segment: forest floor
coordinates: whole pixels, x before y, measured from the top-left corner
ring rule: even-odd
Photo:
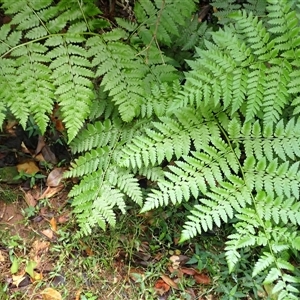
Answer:
[[[185,246],[185,250],[176,246],[176,240],[172,241],[167,227],[160,231],[154,223],[153,215],[140,216],[132,210],[130,215],[120,217],[115,228],[111,228],[106,232],[96,230],[91,236],[79,239],[73,238],[76,231],[76,223],[68,202],[68,191],[67,187],[52,197],[41,199],[33,206],[28,205],[28,194],[32,195],[37,186],[25,192],[17,185],[13,186],[5,184],[0,185],[0,299],[72,299],[77,300],[94,299],[217,299],[208,291],[215,286],[205,268],[200,271],[195,260],[190,264],[185,264],[192,259],[195,253],[194,245]]]

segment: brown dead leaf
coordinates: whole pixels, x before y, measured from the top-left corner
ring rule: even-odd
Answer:
[[[58,223],[63,224],[68,222],[70,218],[70,217],[69,213],[66,213],[58,217]]]
[[[155,290],[158,295],[162,296],[170,290],[170,285],[166,284],[163,279],[158,279],[155,284],[154,287]]]
[[[58,187],[61,182],[63,178],[63,169],[61,168],[54,168],[49,174],[47,178],[46,185],[50,187]]]
[[[39,135],[38,139],[38,143],[35,151],[35,155],[39,154],[42,150],[46,144],[44,140],[44,136]]]
[[[174,282],[169,276],[165,275],[162,275],[160,276],[163,281],[167,284],[173,288],[178,290],[179,289],[177,283]]]
[[[164,253],[160,252],[159,252],[154,256],[154,260],[159,261],[164,257]]]
[[[58,130],[60,132],[64,132],[65,130],[65,128],[63,122],[61,120],[57,119],[55,122],[55,126],[56,130]]]
[[[43,274],[40,272],[38,272],[34,271],[33,273],[34,277],[31,277],[31,281],[34,282],[41,281],[43,278]]]
[[[84,243],[80,240],[79,241],[79,242],[83,248],[87,255],[88,256],[93,256],[94,254],[90,247],[89,247]]]
[[[54,232],[50,229],[44,229],[46,230],[42,230],[41,233],[47,237],[48,239],[52,240],[54,237]]]
[[[192,300],[197,300],[195,299],[200,300],[205,300],[205,299],[201,297],[202,298],[197,298],[197,297],[193,288],[188,288],[184,291],[189,294],[189,299]]]
[[[5,258],[2,251],[0,249],[0,262],[5,262]]]
[[[21,188],[20,187],[21,191],[25,192],[24,193],[24,197],[25,201],[29,207],[35,207],[37,203],[37,202],[33,195],[32,195],[31,191],[26,192]]]
[[[39,162],[45,162],[45,158],[43,157],[42,153],[40,153],[35,156],[35,160],[37,160]]]
[[[62,300],[62,297],[60,293],[54,289],[52,288],[45,288],[41,293],[43,297],[43,300]]]
[[[52,231],[57,232],[57,222],[55,218],[53,217],[50,221],[50,223],[49,221]]]
[[[172,276],[172,277],[175,276],[179,278],[182,278],[183,276],[183,271],[182,273],[180,267],[179,269],[175,269],[171,266],[168,266],[168,270]]]
[[[53,153],[48,145],[45,145],[42,150],[42,152],[41,150],[43,156],[45,160],[45,161],[55,164],[57,164],[57,159],[54,153]]]
[[[9,119],[11,120],[7,120],[5,126],[5,132],[6,132],[14,136],[16,136],[16,128],[18,125],[18,121],[14,119]]]
[[[49,249],[50,243],[51,242],[40,240],[35,240],[32,245],[32,247],[30,251],[29,256],[33,262],[34,261],[36,264],[36,269],[39,269],[42,262],[43,255],[47,253]]]
[[[173,255],[169,258],[172,263],[173,270],[174,269],[178,269],[180,265],[180,259],[178,255]]]
[[[29,149],[28,149],[24,143],[23,141],[21,144],[21,151],[26,154],[30,154],[31,156],[31,153]]]
[[[18,172],[22,172],[22,171],[27,174],[33,175],[40,171],[38,167],[35,162],[36,161],[29,160],[27,161],[26,161],[17,165],[16,167],[17,167]]]
[[[196,283],[201,284],[207,285],[211,283],[211,280],[209,276],[205,274],[201,273],[197,273],[199,274],[196,274],[193,276],[196,282]]]
[[[12,275],[13,282],[11,283],[17,287],[19,287],[19,284],[27,277],[24,275]]]
[[[174,237],[173,241],[175,245],[178,245],[180,240],[180,237]]]
[[[35,240],[32,245],[32,250],[35,254],[39,254],[48,252],[50,244],[50,242],[41,240]]]
[[[197,273],[195,269],[189,268],[183,268],[179,269],[183,272],[182,273],[189,275],[193,275],[192,276],[196,274]]]
[[[40,197],[38,197],[38,201],[39,200],[47,198],[49,199],[49,198],[53,197],[53,196],[64,188],[64,185],[62,184],[56,187],[47,187],[46,189]]]
[[[55,129],[60,132],[66,131],[63,123],[61,120],[62,119],[61,114],[60,108],[58,104],[56,103],[53,110],[52,115],[51,113],[50,118],[52,122],[55,126]]]

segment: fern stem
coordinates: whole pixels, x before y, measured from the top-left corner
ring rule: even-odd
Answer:
[[[91,31],[91,29],[87,21],[86,17],[82,8],[82,0],[77,0],[78,4],[79,7],[85,22],[89,31],[90,33]]]
[[[34,9],[28,4],[28,5],[32,11],[33,13],[39,20],[42,25],[48,33],[50,36],[51,34],[47,27],[42,20],[38,15]]]

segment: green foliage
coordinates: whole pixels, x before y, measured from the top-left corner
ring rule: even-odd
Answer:
[[[253,276],[269,270],[264,283],[276,282],[272,293],[278,293],[278,299],[297,299],[299,280],[295,272],[295,266],[288,261],[286,253],[298,251],[299,231],[299,168],[300,122],[297,96],[298,90],[296,86],[299,62],[296,54],[299,48],[299,19],[287,1],[271,1],[267,7],[268,19],[263,21],[251,12],[241,11],[232,15],[236,25],[223,28],[212,34],[212,40],[205,42],[206,48],[197,49],[198,58],[190,61],[191,72],[186,73],[186,81],[182,90],[174,96],[175,100],[170,105],[167,116],[160,117],[158,122],[153,122],[153,128],[147,128],[143,136],[134,138],[124,150],[118,162],[123,166],[129,168],[160,165],[164,161],[176,161],[165,170],[165,178],[159,181],[157,189],[148,194],[142,211],[150,210],[159,206],[176,204],[195,198],[198,202],[191,211],[182,233],[183,241],[235,219],[235,232],[229,235],[226,250],[226,255],[230,271],[232,271],[240,258],[239,249],[258,247],[261,251],[260,257],[254,267]]]
[[[249,253],[251,248],[256,248],[257,257],[251,276],[265,276],[264,284],[274,284],[272,292],[279,299],[297,299],[300,283],[295,266],[290,259],[300,248],[299,181],[300,134],[299,83],[299,1],[278,0],[258,1],[213,1],[213,6],[217,9],[216,16],[223,25],[215,32],[205,23],[199,25],[192,21],[195,10],[194,1],[136,1],[134,23],[118,18],[116,28],[100,17],[101,13],[92,1],[51,1],[1,0],[2,7],[12,18],[11,22],[0,28],[0,69],[0,124],[5,117],[8,109],[24,126],[30,116],[44,133],[55,101],[59,104],[72,150],[80,155],[73,163],[66,177],[80,177],[80,183],[71,190],[70,195],[80,229],[77,235],[89,235],[97,224],[105,230],[106,224],[114,226],[116,222],[115,208],[126,213],[126,203],[130,199],[142,207],[143,212],[162,206],[178,205],[191,199],[195,204],[190,211],[182,232],[182,242],[222,224],[233,222],[233,227],[226,244],[225,254],[229,267],[229,272],[233,272],[243,253]],[[144,198],[136,174],[157,182],[156,186]],[[189,70],[182,74],[183,58],[189,57],[188,64]],[[185,55],[176,57],[178,49],[183,50]],[[188,28],[197,28],[194,36]],[[189,42],[183,35],[192,37]]]
[[[129,122],[140,115],[142,106],[147,103],[146,96],[153,84],[163,82],[170,82],[177,78],[175,68],[170,65],[162,65],[168,60],[157,47],[156,43],[147,45],[147,62],[142,49],[124,43],[129,37],[129,33],[119,27],[102,34],[96,34],[95,31],[106,29],[110,24],[102,19],[98,19],[97,15],[101,13],[92,1],[61,1],[55,6],[51,0],[46,1],[33,1],[19,0],[14,2],[2,0],[2,6],[6,13],[13,16],[11,22],[2,26],[0,32],[1,45],[0,49],[1,81],[0,124],[4,119],[8,108],[24,127],[31,114],[43,133],[45,131],[54,102],[59,103],[70,141],[74,139],[88,117],[95,102],[95,95],[94,91],[96,82],[101,76],[101,85],[118,108],[123,121]],[[191,0],[189,6],[177,5],[175,10],[173,3],[162,7],[157,6],[163,17],[166,7],[172,8],[168,14],[179,13],[189,14],[194,7]],[[135,40],[138,46],[140,40],[139,33],[134,33],[130,38]],[[157,19],[155,29],[160,29],[160,23]],[[123,22],[123,26],[128,30],[132,28]],[[150,19],[143,24],[149,24],[154,20]],[[162,21],[162,28],[167,25]]]

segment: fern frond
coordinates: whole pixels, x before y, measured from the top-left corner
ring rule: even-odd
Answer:
[[[80,135],[74,139],[71,144],[71,148],[74,153],[83,152],[88,151],[94,148],[106,146],[108,145],[110,141],[114,143],[118,134],[115,129],[114,133],[113,127],[110,120],[105,120],[103,123],[98,121],[93,124],[88,124],[86,129],[82,131]]]
[[[92,84],[91,80],[94,76],[93,72],[89,70],[90,64],[87,58],[87,52],[83,47],[69,42],[64,37],[60,37],[60,44],[52,49],[46,56],[52,61],[49,67],[53,71],[51,78],[56,88],[55,94],[61,107],[62,114],[67,128],[69,140],[71,141],[77,134],[89,114],[91,102],[94,97],[94,93],[92,91]]]
[[[161,122],[152,122],[153,129],[147,128],[144,136],[135,138],[123,149],[123,153],[119,160],[120,164],[126,167],[132,167],[132,168],[158,164],[162,162],[166,158],[169,162],[173,157],[179,158],[189,153],[192,145],[196,147],[196,150],[200,150],[206,144],[205,142],[209,140],[209,135],[213,135],[216,137],[220,135],[220,131],[216,122],[208,122],[207,124],[200,118],[195,117],[195,111],[189,108],[176,112],[177,118],[165,117],[160,118]],[[197,112],[202,113],[200,109]],[[210,117],[208,113],[207,118]]]
[[[207,198],[199,198],[200,205],[195,205],[188,218],[191,221],[186,221],[181,236],[181,242],[190,239],[203,231],[211,230],[214,224],[220,227],[222,222],[226,222],[233,217],[233,211],[238,212],[242,208],[251,203],[251,198],[248,190],[240,179],[239,185],[228,182],[222,182],[219,184],[223,187],[219,187],[211,188],[212,192],[205,193]],[[248,237],[240,241],[240,245],[246,246],[254,243],[253,239]]]
[[[251,123],[245,123],[241,131],[241,135],[240,139],[244,141],[245,152],[247,157],[255,156],[258,160],[266,156],[270,162],[276,155],[285,162],[287,157],[294,159],[300,155],[300,124],[299,119],[292,118],[285,124],[282,119],[276,124],[274,133],[272,124],[267,124],[264,128],[260,126],[259,122],[256,121],[251,127]]]

